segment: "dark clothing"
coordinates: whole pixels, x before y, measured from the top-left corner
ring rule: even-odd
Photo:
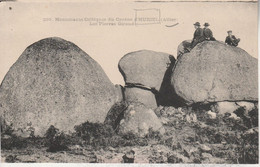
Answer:
[[[197,28],[194,33],[193,41],[194,40],[200,40],[203,35],[203,30],[201,28]]]
[[[203,30],[201,28],[197,28],[194,33],[194,36],[191,44],[191,48],[193,48],[199,43],[203,41]]]
[[[208,28],[204,28],[203,31],[203,35],[205,40],[209,40],[213,41],[217,40],[213,37],[213,35],[212,31]]]
[[[238,44],[240,41],[239,37],[238,39],[233,35],[230,36],[232,37],[228,36],[226,38],[225,43],[232,46],[238,46]]]

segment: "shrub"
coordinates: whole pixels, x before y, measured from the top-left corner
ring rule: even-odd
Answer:
[[[54,152],[66,150],[68,149],[67,144],[68,146],[68,137],[67,139],[65,135],[62,131],[60,134],[59,129],[55,128],[52,124],[48,129],[45,135],[46,141],[45,145],[49,147],[47,150],[47,151],[52,152]]]
[[[96,149],[102,148],[110,146],[112,147],[129,146],[133,146],[137,145],[142,146],[149,144],[148,143],[146,138],[140,138],[131,133],[124,134],[122,135],[118,135],[112,127],[112,126],[106,124],[86,122],[80,125],[76,126],[75,127],[76,135],[84,140],[86,144],[91,146]]]
[[[155,140],[160,141],[162,138],[163,137],[159,131],[155,131],[151,128],[149,128],[149,132],[145,137],[150,140],[152,139]]]
[[[12,125],[8,125],[4,119],[0,117],[1,132],[1,136],[3,134],[12,135],[13,131]]]
[[[91,123],[87,121],[87,122],[84,123],[80,125],[76,126],[75,127],[76,134],[88,142],[91,143],[92,140],[99,138],[106,137],[110,137],[114,135],[115,133],[112,127],[112,126],[99,123]]]
[[[5,139],[1,138],[1,149],[5,149],[10,150],[14,148],[20,149],[25,148],[27,147],[28,143],[27,144],[27,139],[25,138],[19,137],[14,135],[10,137],[11,138]]]
[[[258,108],[255,107],[255,108],[250,111],[248,112],[250,113],[248,113],[251,118],[253,128],[254,127],[258,127]]]

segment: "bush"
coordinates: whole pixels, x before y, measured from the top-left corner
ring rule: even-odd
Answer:
[[[250,145],[246,144],[247,145],[243,145],[239,147],[238,148],[237,150],[239,154],[238,162],[241,164],[258,164],[259,162],[258,158],[259,156],[258,150],[258,146],[254,145]]]
[[[50,147],[47,150],[47,151],[52,152],[54,152],[66,150],[68,149],[67,144],[68,146],[68,137],[67,139],[65,135],[62,131],[60,134],[59,130],[52,125],[51,125],[47,131],[45,135],[46,141],[46,146]]]
[[[112,137],[115,133],[112,127],[112,126],[99,123],[91,123],[87,121],[87,122],[84,123],[80,125],[76,126],[75,125],[75,129],[77,136],[78,136],[85,140],[89,143],[91,143],[93,139],[103,138]]]
[[[14,136],[10,136],[10,138],[6,139],[1,138],[1,149],[5,149],[10,150],[14,148],[19,149],[26,148],[28,144],[27,141],[27,139],[25,138],[20,137],[16,136],[12,135]]]
[[[248,113],[251,118],[252,126],[254,127],[258,127],[258,108],[255,107],[253,110],[249,111],[249,113]]]
[[[112,147],[129,146],[133,146],[137,145],[142,146],[148,145],[148,142],[146,138],[140,138],[135,135],[131,133],[129,133],[122,135],[118,135],[112,127],[112,126],[106,124],[86,122],[80,125],[76,126],[75,125],[76,136],[80,137],[81,138],[85,141],[85,144],[89,145],[96,149],[103,148],[111,146]]]
[[[149,132],[145,137],[150,140],[152,139],[155,140],[159,141],[163,138],[162,134],[158,131],[155,131],[151,128],[149,128]]]
[[[1,132],[1,135],[5,134],[10,135],[12,135],[13,131],[12,125],[8,125],[4,119],[0,117]]]

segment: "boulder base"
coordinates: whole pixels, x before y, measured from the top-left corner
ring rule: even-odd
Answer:
[[[119,130],[119,134],[124,134],[131,133],[141,137],[143,137],[148,134],[150,129],[154,131],[159,131],[162,135],[165,131],[162,124],[159,119],[156,115],[153,110],[147,108],[147,107],[140,103],[133,103],[129,105],[127,109],[124,113],[123,119],[120,121]]]

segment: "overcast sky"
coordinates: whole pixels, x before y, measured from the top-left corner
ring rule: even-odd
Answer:
[[[202,23],[209,22],[214,35],[217,40],[224,41],[227,34],[226,30],[233,30],[234,35],[242,39],[239,46],[255,57],[257,57],[257,3],[246,3],[242,2],[230,3],[199,2],[195,3],[191,2],[141,3],[127,2],[107,3],[95,1],[91,3],[23,3],[19,2],[11,3],[0,3],[0,82],[9,69],[25,49],[29,45],[41,39],[48,37],[60,37],[70,41],[77,45],[99,63],[107,74],[113,83],[124,84],[123,79],[118,70],[117,64],[121,57],[130,52],[145,49],[163,52],[171,54],[176,57],[177,48],[178,44],[184,40],[192,38],[194,31],[193,23],[197,21]],[[117,26],[101,25],[90,25],[89,21],[80,20],[80,19],[91,18],[133,19],[137,16],[156,17],[159,11],[159,17],[169,19],[155,24]],[[54,21],[58,18],[63,19],[79,19],[79,21]],[[131,21],[125,22],[121,22],[131,24]]]

